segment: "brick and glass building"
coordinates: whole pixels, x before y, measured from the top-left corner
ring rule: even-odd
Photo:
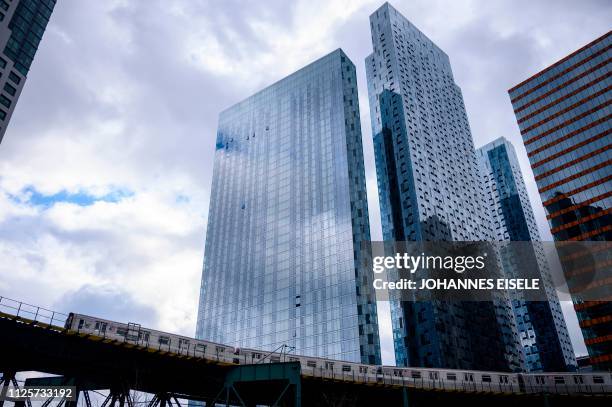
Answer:
[[[534,175],[543,205],[546,210],[551,232],[556,241],[612,241],[612,143],[611,128],[612,108],[611,54],[612,36],[609,32],[510,89],[509,94]],[[604,298],[600,301],[578,301],[574,297],[575,307],[594,369],[609,369],[612,364],[612,298]],[[611,282],[601,279],[597,284],[610,287]]]
[[[0,0],[0,143],[1,143],[23,87],[40,42],[54,8],[57,0]]]

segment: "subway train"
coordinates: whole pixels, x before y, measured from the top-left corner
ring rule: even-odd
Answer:
[[[286,352],[284,347],[272,352],[268,351],[240,348],[144,328],[137,324],[131,323],[127,324],[70,312],[65,324],[65,329],[71,332],[101,337],[174,354],[202,358],[223,364],[238,365],[263,363],[300,362],[302,376],[360,383],[404,386],[416,388],[473,392],[579,394],[612,394],[612,372],[569,373],[565,372],[553,373],[515,373],[387,366],[380,366],[349,362],[317,357],[301,356]]]

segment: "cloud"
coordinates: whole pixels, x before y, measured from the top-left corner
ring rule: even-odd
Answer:
[[[155,324],[158,317],[158,312],[154,307],[137,302],[130,293],[119,287],[108,285],[83,285],[78,290],[68,292],[59,299],[55,306],[60,309],[67,310],[78,310],[78,312],[88,315],[97,316],[105,319],[136,322],[145,326]]]
[[[162,329],[192,335],[194,331],[211,182],[218,112],[330,51],[341,46],[357,66],[370,214],[373,239],[381,239],[380,223],[363,58],[371,52],[368,15],[378,7],[380,2],[311,0],[252,2],[214,0],[203,2],[171,0],[87,2],[68,0],[57,3],[0,150],[0,293],[37,304],[128,318],[121,310],[132,309],[130,316]],[[457,82],[462,87],[477,146],[503,135],[514,141],[543,234],[550,237],[506,92],[508,88],[609,30],[610,10],[605,1],[492,2],[436,0],[393,3],[401,11],[449,54]],[[383,306],[379,314],[385,364],[394,362],[389,317]],[[575,321],[570,329],[576,339],[579,332]]]
[[[70,202],[55,202],[52,206],[32,205],[30,201],[16,201],[5,194],[0,197],[0,207],[5,218],[0,219],[0,264],[0,291],[6,296],[49,307],[52,303],[63,311],[87,312],[80,308],[83,304],[69,299],[88,297],[76,294],[91,291],[93,287],[100,287],[99,295],[113,303],[109,287],[137,303],[157,311],[143,321],[157,328],[192,335],[195,329],[195,316],[192,310],[196,308],[202,257],[201,236],[204,222],[198,200],[187,202],[178,195],[154,190],[138,190],[133,196],[114,201],[98,200],[89,205]],[[97,313],[109,313],[123,321],[123,314],[101,307]],[[94,315],[95,305],[87,308]]]

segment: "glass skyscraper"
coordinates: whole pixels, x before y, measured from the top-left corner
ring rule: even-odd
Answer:
[[[612,163],[611,112],[610,51],[612,36],[609,32],[509,90],[510,97],[521,133],[554,239],[558,241],[612,241]],[[610,369],[612,365],[612,303],[609,299],[602,301],[587,301],[575,300],[575,307],[592,364],[597,369]],[[600,280],[598,285],[610,287],[609,281]]]
[[[373,53],[365,59],[383,231],[385,241],[482,241],[491,239],[490,218],[484,210],[484,199],[473,142],[460,88],[455,84],[448,56],[393,7],[386,3],[370,16]],[[391,309],[396,361],[398,365],[487,370],[520,370],[523,363],[511,304],[502,302],[416,302],[391,300]]]
[[[512,299],[513,307],[525,359],[526,371],[554,371],[575,370],[576,362],[573,350],[557,294],[554,287],[533,212],[522,176],[517,156],[513,146],[509,141],[502,137],[476,149],[485,188],[485,198],[488,204],[488,211],[493,218],[494,240],[503,241],[534,242],[529,245],[520,245],[521,256],[530,256],[529,262],[523,262],[537,267],[534,274],[540,276],[548,301],[527,301],[519,299]],[[512,267],[514,262],[504,262],[504,267]]]
[[[363,243],[368,243],[370,235],[355,66],[340,48],[224,111],[219,116],[214,168],[196,337],[226,344],[272,351],[284,345],[295,347],[295,353],[366,363],[381,363],[376,308],[371,271],[358,266]]]
[[[0,0],[0,48],[3,52],[0,56],[0,142],[1,142],[28,74],[29,70],[50,17],[55,6],[56,0]]]

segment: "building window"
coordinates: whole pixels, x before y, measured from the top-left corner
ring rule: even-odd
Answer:
[[[9,94],[13,96],[16,94],[16,88],[9,84],[10,83],[5,83],[4,90]]]
[[[0,109],[0,120],[4,120],[5,119],[7,114],[4,110]]]
[[[21,79],[18,75],[11,71],[9,75],[9,78],[13,83],[18,84],[20,83]]]
[[[5,107],[10,108],[11,104],[11,100],[5,96],[4,95],[0,95],[0,104],[4,105]]]
[[[7,63],[6,60],[0,57],[0,68],[5,68]]]

